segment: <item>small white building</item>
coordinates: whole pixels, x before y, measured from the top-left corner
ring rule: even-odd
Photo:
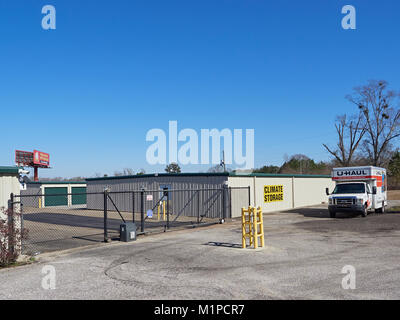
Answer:
[[[46,207],[86,207],[86,182],[78,181],[40,181],[36,182],[28,182],[26,185],[26,190],[21,191],[21,195],[29,195],[32,197],[21,197],[22,204],[26,206],[43,208]]]
[[[20,168],[15,166],[0,166],[0,208],[8,208],[8,202],[10,198],[10,194],[13,193],[16,195],[20,195],[20,191],[19,172]]]

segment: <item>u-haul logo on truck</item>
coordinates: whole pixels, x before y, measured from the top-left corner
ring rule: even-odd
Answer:
[[[337,176],[363,176],[368,174],[364,171],[366,170],[345,170],[343,171],[338,171],[336,172]]]

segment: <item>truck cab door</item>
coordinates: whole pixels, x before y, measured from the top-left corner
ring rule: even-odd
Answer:
[[[366,184],[367,196],[368,208],[375,207],[375,202],[376,194],[373,194],[373,190],[371,188],[369,184]]]

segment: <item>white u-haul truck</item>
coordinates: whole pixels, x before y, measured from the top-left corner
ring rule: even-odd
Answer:
[[[326,192],[329,197],[329,203],[328,207],[331,218],[335,218],[337,212],[359,212],[365,218],[370,210],[375,210],[375,212],[384,213],[387,205],[387,182],[386,169],[372,166],[363,166],[361,167],[352,167],[334,168],[332,171],[332,179],[337,184],[331,194],[327,187]]]

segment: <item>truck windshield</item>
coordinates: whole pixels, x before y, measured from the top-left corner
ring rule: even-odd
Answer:
[[[333,194],[339,194],[358,193],[364,193],[365,191],[365,185],[361,183],[348,183],[344,184],[340,184],[336,185],[335,190],[334,188]]]

